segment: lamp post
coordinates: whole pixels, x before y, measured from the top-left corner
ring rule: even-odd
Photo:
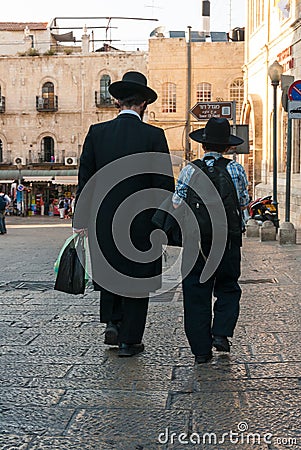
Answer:
[[[280,227],[279,226],[278,208],[277,193],[277,88],[279,84],[283,70],[283,66],[281,65],[276,60],[268,67],[268,74],[271,80],[271,83],[273,87],[273,201],[276,211],[276,228]]]
[[[188,26],[188,32],[187,55],[187,117],[185,131],[185,158],[188,162],[191,158],[191,146],[189,138],[190,127],[191,125],[190,119],[191,97],[191,26]]]

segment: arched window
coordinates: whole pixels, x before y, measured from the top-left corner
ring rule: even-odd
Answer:
[[[55,106],[54,86],[52,82],[48,82],[44,84],[42,88],[42,92],[43,104],[45,109],[53,109],[56,107]]]
[[[42,158],[43,162],[55,162],[54,151],[54,141],[52,137],[47,136],[43,138],[41,142],[41,150]]]
[[[0,140],[0,162],[3,162],[3,143],[1,139]]]
[[[111,83],[111,79],[109,75],[103,75],[100,80],[100,96],[101,102],[107,103],[111,103],[112,99],[112,98],[108,90]]]
[[[162,112],[165,113],[169,113],[176,112],[176,84],[168,82],[163,84],[162,95]]]
[[[211,84],[206,82],[202,82],[202,83],[197,84],[197,102],[204,102],[211,101]]]
[[[237,78],[230,84],[230,88],[229,97],[231,101],[236,101],[236,120],[239,121],[242,107],[244,99],[244,85],[243,78]]]

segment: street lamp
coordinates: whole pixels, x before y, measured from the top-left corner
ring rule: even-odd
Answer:
[[[279,226],[278,210],[277,191],[277,88],[279,84],[283,70],[283,66],[275,60],[268,68],[268,74],[271,80],[271,83],[273,87],[273,202],[275,206],[276,212],[276,228],[280,227]]]

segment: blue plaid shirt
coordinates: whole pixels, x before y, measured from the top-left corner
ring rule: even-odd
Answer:
[[[250,201],[247,187],[248,183],[246,173],[242,165],[237,162],[231,159],[227,166],[227,169],[231,177],[235,187],[240,204],[242,208],[246,207]],[[189,164],[183,168],[180,173],[173,196],[172,200],[174,204],[178,205],[187,197],[187,193],[190,180],[195,170],[192,165]],[[210,156],[217,159],[223,156],[217,152],[208,152],[204,155],[207,157]],[[213,165],[214,161],[211,159],[205,161],[207,165]]]

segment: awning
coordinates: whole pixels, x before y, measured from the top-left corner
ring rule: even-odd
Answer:
[[[51,33],[52,37],[57,41],[62,42],[75,42],[75,37],[73,35],[73,31],[72,31],[70,32],[69,32],[62,34]]]
[[[77,185],[78,183],[78,177],[76,176],[55,176],[55,178],[52,182],[53,184],[70,185]]]
[[[10,184],[16,181],[14,180],[16,179],[0,179],[1,184]]]
[[[50,170],[34,169],[21,169],[20,171],[13,169],[10,170],[6,169],[0,169],[0,182],[4,183],[6,179],[8,183],[19,179],[20,177],[26,182],[52,182],[59,179],[62,180],[64,179],[68,181],[71,180],[73,181],[66,184],[77,184],[78,169],[54,169]],[[63,184],[65,183],[55,183],[58,184]]]
[[[53,176],[51,175],[47,176],[24,176],[22,177],[25,182],[52,182],[53,180],[52,181]]]

